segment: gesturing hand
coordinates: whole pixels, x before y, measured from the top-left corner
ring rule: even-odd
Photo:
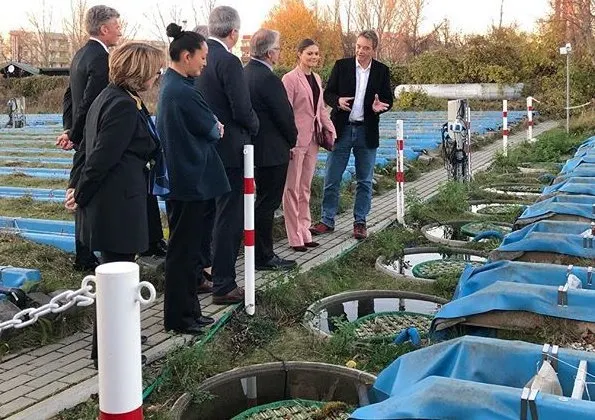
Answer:
[[[389,106],[389,104],[380,101],[378,95],[379,94],[376,94],[372,106],[373,111],[377,113],[383,112],[388,110]]]
[[[222,123],[218,122],[217,121],[217,126],[219,130],[220,138],[222,138],[224,134],[224,125]]]
[[[340,97],[338,100],[338,104],[340,109],[346,111],[351,111],[350,104],[351,101],[354,100],[354,97]]]

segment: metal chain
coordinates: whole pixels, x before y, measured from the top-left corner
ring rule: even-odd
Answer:
[[[37,308],[28,308],[21,311],[14,315],[12,319],[0,323],[0,333],[10,328],[20,329],[33,324],[38,321],[39,317],[52,313],[56,314],[61,313],[69,309],[75,305],[81,307],[89,306],[95,303],[95,293],[92,292],[93,286],[88,284],[94,280],[89,279],[90,276],[83,280],[82,287],[76,291],[68,290],[61,293],[53,297],[50,302]]]

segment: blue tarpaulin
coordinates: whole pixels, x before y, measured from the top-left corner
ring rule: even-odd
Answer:
[[[520,419],[522,388],[534,377],[542,359],[542,346],[518,341],[509,341],[467,336],[434,345],[403,355],[380,373],[372,391],[374,400],[381,402],[359,408],[351,415],[351,419],[362,420],[409,419],[471,419],[475,420]],[[558,420],[562,419],[585,420],[594,418],[595,402],[560,397],[539,392],[536,401],[539,420]],[[563,349],[559,349],[558,377],[565,397],[571,396],[579,360],[587,360],[588,382],[593,382],[591,375],[595,374],[595,354]],[[595,395],[595,386],[588,384],[590,395]]]
[[[591,165],[595,164],[595,153],[590,155],[586,155],[581,157],[576,157],[568,160],[563,167],[561,171],[562,174],[568,173],[579,167],[583,165],[587,165],[591,166]]]
[[[547,195],[552,194],[559,193],[576,194],[591,195],[595,196],[595,183],[593,178],[583,177],[573,177],[567,179],[563,181],[544,188],[543,195]]]
[[[567,266],[551,264],[505,261],[492,262],[476,268],[470,265],[466,267],[461,276],[453,297],[453,300],[470,295],[486,287],[499,281],[503,281],[539,285],[553,286],[557,287],[566,283],[567,275],[569,271]],[[579,278],[582,282],[585,289],[593,289],[594,285],[588,285],[590,276],[591,281],[595,280],[589,273],[588,268],[573,266],[570,272]]]
[[[585,195],[581,195],[578,194],[574,195],[558,195],[547,198],[543,200],[543,202],[562,203],[572,203],[587,204],[591,204],[591,205],[595,204],[595,196]]]
[[[593,204],[595,201],[595,197],[591,197],[591,202],[587,204],[568,202],[553,202],[549,200],[546,200],[539,202],[527,207],[520,216],[515,224],[522,225],[540,220],[549,218],[555,215],[575,216],[587,219],[594,219],[593,208]]]
[[[499,254],[505,252],[546,252],[569,255],[581,258],[595,258],[595,248],[585,248],[582,235],[590,228],[590,223],[550,221],[539,221],[507,235],[500,246],[489,257],[493,259],[508,259],[503,256],[501,258]]]

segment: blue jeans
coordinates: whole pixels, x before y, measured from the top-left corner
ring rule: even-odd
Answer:
[[[334,227],[339,201],[340,184],[348,163],[352,148],[355,161],[355,168],[357,185],[354,208],[354,222],[364,224],[371,207],[373,189],[372,185],[377,148],[369,148],[366,144],[364,125],[357,126],[347,125],[342,134],[335,144],[335,149],[329,153],[327,158],[324,185],[324,193],[322,205],[322,222],[329,227]]]

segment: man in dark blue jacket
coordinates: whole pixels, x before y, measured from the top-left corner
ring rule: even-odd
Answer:
[[[241,302],[245,299],[243,289],[237,286],[235,267],[243,232],[243,145],[251,143],[251,136],[256,135],[259,128],[259,122],[250,102],[250,95],[245,81],[241,61],[229,51],[239,40],[240,19],[237,10],[227,6],[220,6],[212,10],[209,18],[208,65],[197,81],[197,87],[204,96],[211,109],[225,128],[224,136],[216,147],[223,163],[231,188],[230,192],[214,199],[215,217],[212,238],[212,252],[213,304],[231,304]]]

